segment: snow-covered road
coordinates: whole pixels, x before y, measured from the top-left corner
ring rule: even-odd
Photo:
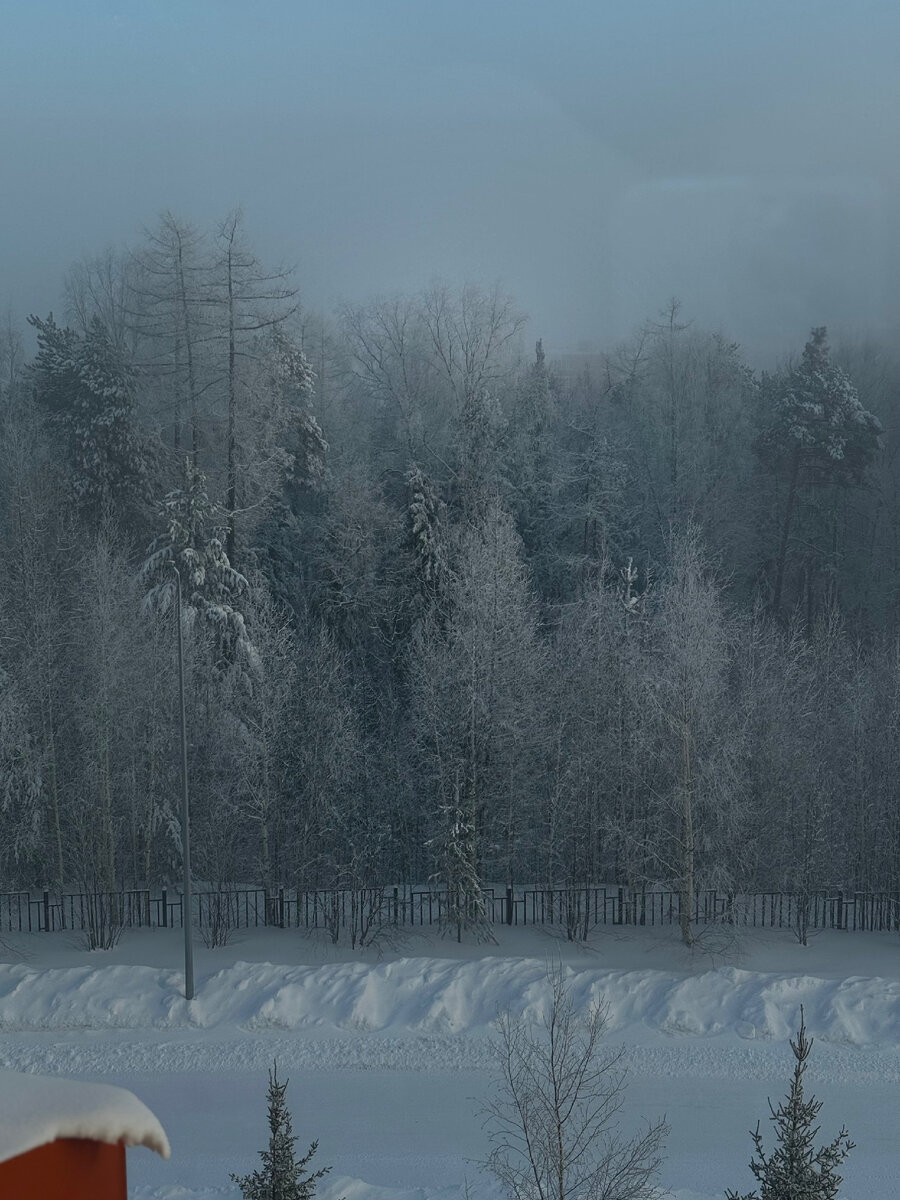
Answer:
[[[0,1066],[120,1084],[136,1092],[160,1116],[172,1143],[171,1163],[138,1149],[128,1153],[131,1194],[144,1200],[206,1200],[239,1196],[227,1175],[252,1169],[266,1137],[264,1097],[267,1067],[277,1058],[301,1143],[319,1139],[318,1161],[335,1169],[321,1189],[322,1199],[380,1194],[387,1200],[459,1199],[468,1180],[473,1198],[496,1191],[472,1163],[486,1152],[478,1108],[490,1084],[491,1021],[499,1007],[539,1014],[544,997],[546,960],[561,950],[579,1004],[601,995],[609,1002],[609,1040],[624,1046],[629,1075],[625,1120],[632,1123],[665,1113],[672,1127],[663,1180],[683,1200],[720,1198],[726,1187],[750,1188],[748,1131],[785,1090],[792,1063],[787,1043],[802,1002],[815,1043],[808,1084],[823,1101],[822,1134],[829,1137],[844,1121],[858,1146],[846,1165],[844,1195],[852,1200],[893,1200],[900,1190],[900,954],[893,938],[821,941],[804,959],[783,935],[749,944],[726,965],[686,956],[670,942],[637,938],[605,943],[592,953],[532,935],[482,951],[430,943],[380,961],[363,959],[299,941],[244,942],[224,951],[199,953],[197,998],[189,1007],[178,994],[179,972],[157,960],[176,947],[158,939],[134,939],[106,958],[28,942],[30,961],[0,965]],[[244,955],[287,951],[293,964],[242,961]],[[841,976],[841,959],[854,973]]]

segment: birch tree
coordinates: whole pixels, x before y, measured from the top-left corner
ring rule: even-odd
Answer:
[[[659,836],[652,841],[661,877],[671,879],[678,891],[681,934],[686,946],[694,943],[693,910],[696,887],[724,881],[728,860],[726,838],[735,835],[740,804],[740,786],[729,722],[728,672],[731,632],[719,589],[710,578],[695,531],[674,537],[667,572],[657,592],[653,616],[653,652],[646,664],[642,693],[655,729],[652,792]]]
[[[0,824],[5,832],[0,842],[0,869],[7,884],[20,882],[28,886],[35,875],[47,838],[41,801],[42,785],[40,755],[31,733],[29,713],[15,681],[8,672],[0,668]]]
[[[664,1119],[648,1124],[643,1132],[629,1136],[623,1131],[620,1114],[624,1101],[626,1074],[622,1064],[623,1052],[604,1047],[608,1010],[602,1001],[593,1001],[581,1014],[561,966],[557,965],[548,972],[548,1000],[538,1021],[504,1011],[497,1020],[496,1077],[493,1091],[483,1109],[492,1149],[483,1163],[513,1200],[654,1200],[663,1194],[657,1184],[668,1127]]]
[[[495,500],[483,524],[464,531],[452,567],[443,610],[431,609],[414,641],[410,661],[415,736],[435,824],[434,845],[437,863],[445,862],[443,850],[455,829],[466,829],[467,869],[471,874],[473,859],[482,880],[495,871],[508,883],[527,858],[528,832],[535,813],[536,761],[542,740],[539,697],[545,657],[537,632],[537,617],[511,518]]]

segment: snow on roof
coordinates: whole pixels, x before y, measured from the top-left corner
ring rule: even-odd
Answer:
[[[122,1088],[101,1084],[93,1084],[4,1070],[0,1070],[0,1163],[60,1138],[78,1138],[110,1143],[123,1142],[127,1145],[144,1145],[168,1159],[170,1155],[168,1139],[157,1118],[135,1095]]]

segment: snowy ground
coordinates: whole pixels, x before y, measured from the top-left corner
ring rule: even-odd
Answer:
[[[749,1131],[786,1089],[792,1062],[786,1038],[796,1029],[800,1003],[816,1041],[807,1080],[824,1105],[821,1131],[830,1138],[844,1121],[858,1146],[846,1165],[843,1195],[850,1200],[894,1200],[900,1175],[900,940],[888,934],[824,933],[802,949],[788,932],[748,932],[733,944],[690,954],[679,946],[675,929],[597,933],[590,947],[574,947],[540,930],[502,929],[498,945],[480,948],[415,936],[385,953],[352,953],[290,931],[242,931],[225,950],[196,949],[197,998],[188,1006],[181,996],[181,936],[175,931],[134,931],[110,954],[88,954],[63,933],[8,940],[0,970],[0,1066],[117,1084],[131,1089],[159,1115],[173,1145],[169,1163],[140,1148],[129,1152],[130,1193],[142,1200],[238,1200],[228,1174],[252,1170],[265,1140],[266,1068],[277,1058],[302,1146],[319,1139],[318,1164],[334,1166],[320,1193],[322,1200],[461,1200],[467,1182],[473,1200],[498,1194],[474,1163],[487,1149],[477,1110],[489,1086],[491,1023],[498,1008],[541,1011],[547,962],[561,955],[580,1004],[602,994],[610,1005],[609,1041],[625,1047],[629,1073],[626,1120],[666,1115],[672,1127],[662,1182],[681,1200],[720,1199],[726,1187],[751,1188]]]

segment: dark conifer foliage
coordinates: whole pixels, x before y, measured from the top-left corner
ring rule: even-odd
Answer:
[[[259,1152],[262,1163],[262,1168],[246,1176],[230,1175],[231,1180],[238,1185],[245,1200],[311,1200],[315,1194],[317,1182],[331,1170],[330,1166],[314,1171],[308,1170],[308,1165],[317,1151],[318,1143],[313,1141],[304,1156],[297,1158],[294,1148],[297,1138],[292,1132],[292,1117],[286,1103],[286,1092],[289,1080],[278,1082],[276,1062],[270,1072],[267,1095],[270,1136],[268,1148]]]
[[[146,588],[145,606],[158,613],[167,613],[174,604],[175,587],[174,572],[180,573],[184,598],[191,614],[200,613],[212,633],[220,663],[233,664],[239,659],[252,661],[253,654],[249,647],[245,621],[239,603],[249,592],[247,579],[231,567],[218,534],[222,531],[223,513],[209,498],[205,477],[186,460],[183,486],[170,492],[158,506],[164,530],[151,544],[140,574]]]
[[[836,1200],[842,1181],[838,1169],[855,1147],[844,1127],[830,1143],[816,1147],[816,1140],[819,1130],[817,1123],[823,1105],[813,1097],[807,1099],[804,1092],[804,1076],[813,1042],[807,1035],[802,1005],[798,1038],[789,1042],[796,1062],[788,1095],[775,1109],[770,1105],[775,1144],[770,1154],[766,1152],[759,1122],[752,1135],[755,1152],[750,1168],[759,1185],[758,1190],[741,1195],[732,1191],[726,1192],[726,1200]]]
[[[776,614],[781,611],[785,580],[794,543],[805,546],[805,572],[827,570],[835,587],[839,548],[839,501],[843,489],[863,486],[878,450],[882,427],[879,419],[862,405],[856,388],[843,370],[832,362],[825,327],[813,329],[799,365],[784,376],[764,377],[760,391],[762,428],[755,444],[756,453],[781,483],[784,496],[777,515],[779,525],[772,586],[772,608]],[[825,532],[831,534],[830,544],[813,530],[800,539],[792,536],[805,494],[827,512]]]
[[[134,416],[136,376],[133,366],[114,344],[100,318],[94,315],[83,338],[68,328],[58,327],[51,314],[45,321],[33,316],[28,319],[37,332],[38,352],[33,365],[36,400],[46,411],[68,468],[68,478],[76,504],[96,522],[103,514],[115,514],[122,522],[135,521],[141,506],[149,499],[153,456],[147,436],[140,429]]]

